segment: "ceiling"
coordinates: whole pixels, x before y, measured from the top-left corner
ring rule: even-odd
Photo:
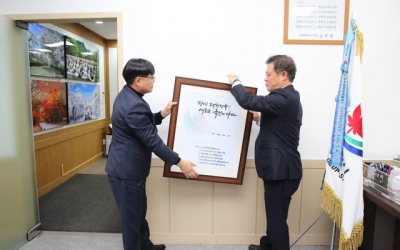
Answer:
[[[82,25],[108,40],[117,40],[117,19],[109,17],[101,18],[95,18],[89,17],[91,18],[62,19],[64,18],[56,19],[46,19],[24,20],[24,22],[29,23],[51,23],[55,24],[60,23],[78,23]],[[101,21],[104,23],[100,24],[95,23],[97,21]]]
[[[91,22],[80,22],[78,23],[84,26],[103,37],[109,40],[117,40],[117,22],[111,21],[105,21],[101,24],[98,24],[93,21]]]

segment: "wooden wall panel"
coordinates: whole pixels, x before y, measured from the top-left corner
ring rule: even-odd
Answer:
[[[163,234],[169,234],[170,230],[170,182],[169,178],[163,177],[163,168],[160,166],[152,166],[151,168],[150,175],[147,179],[146,188],[148,204],[148,208],[147,215],[149,226],[152,234],[156,233]]]
[[[304,172],[302,193],[302,197],[301,210],[303,211],[302,215],[300,219],[300,228],[301,232],[304,232],[320,215],[324,213],[320,206],[321,196],[322,191],[320,189],[322,182],[324,174],[325,169],[305,169]],[[333,223],[329,216],[325,216],[310,232],[309,234],[322,235],[328,235],[332,233],[332,227]]]
[[[264,205],[263,185],[262,181],[257,175],[253,160],[247,160],[243,185],[238,185],[193,181],[161,177],[164,163],[159,159],[153,159],[151,172],[147,183],[148,205],[148,219],[152,232],[152,241],[157,242],[162,242],[170,244],[257,244],[261,236],[265,234],[266,228],[266,223]],[[304,160],[303,165],[303,178],[297,191],[292,198],[288,219],[288,223],[290,230],[291,243],[298,239],[304,232],[323,212],[320,206],[321,191],[319,189],[325,168],[325,160]],[[330,245],[333,224],[328,215],[298,242],[297,245]]]
[[[237,235],[244,234],[254,234],[256,226],[256,206],[257,190],[257,175],[254,168],[247,168],[242,185],[238,185],[215,183],[214,186],[214,197],[209,197],[215,201],[213,201],[214,205],[213,234],[233,234]]]
[[[85,135],[84,135],[59,143],[61,149],[64,153],[61,157],[63,161],[62,164],[63,168],[62,169],[62,175],[64,176],[66,175],[80,165],[81,164],[79,163],[84,161],[83,156],[80,151],[80,141],[84,142],[84,139]]]
[[[256,205],[257,209],[256,223],[257,221],[256,228],[256,234],[259,235],[265,235],[266,231],[266,216],[265,212],[264,195],[264,187],[262,179],[261,179],[257,177],[257,201]]]
[[[79,167],[87,161],[96,156],[103,153],[103,147],[102,143],[103,137],[103,129],[99,129],[94,131],[61,143],[60,144],[61,150],[65,153],[60,157],[63,158],[63,175],[65,175]]]
[[[105,133],[106,120],[104,121],[89,122],[89,124],[82,124],[85,130],[90,131],[82,134],[80,130],[76,130],[79,125],[71,128],[69,133],[62,132],[57,135],[56,131],[52,132],[54,137],[49,136],[48,133],[35,137],[35,145],[41,145],[35,149],[38,192],[40,197],[51,190],[55,187],[64,182],[80,171],[90,165],[103,156],[103,140]]]
[[[298,235],[303,232],[301,232],[300,224],[300,220],[302,213],[301,207],[302,191],[302,183],[304,182],[301,182],[298,189],[294,195],[293,194],[291,202],[290,204],[288,218],[287,222],[289,227],[289,231],[290,235]]]
[[[58,157],[51,157],[56,155],[55,151],[58,151],[53,147],[48,147],[35,151],[36,169],[37,181],[38,190],[39,190],[46,186],[50,184],[62,176],[61,168],[59,164]]]
[[[197,235],[206,234],[210,235],[213,231],[213,183],[210,182],[194,181],[170,178],[170,221],[171,225],[170,230],[170,234],[181,234],[188,235],[192,234]]]

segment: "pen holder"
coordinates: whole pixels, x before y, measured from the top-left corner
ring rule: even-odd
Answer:
[[[369,179],[373,181],[374,181],[375,177],[375,173],[376,169],[371,165],[365,164],[364,162],[363,167],[363,175],[364,177]]]
[[[363,176],[369,180],[363,183],[372,188],[382,195],[386,197],[399,204],[400,204],[400,168],[394,168],[390,175],[389,175],[366,164],[363,164]]]
[[[375,169],[374,174],[374,176],[373,181],[377,184],[386,189],[387,189],[388,183],[389,175],[387,175],[387,174]]]

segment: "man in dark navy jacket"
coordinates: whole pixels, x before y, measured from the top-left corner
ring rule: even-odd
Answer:
[[[302,107],[299,92],[295,90],[292,84],[296,74],[296,67],[292,58],[284,55],[271,56],[266,62],[267,66],[265,80],[267,89],[270,93],[266,96],[257,96],[249,94],[242,85],[237,75],[229,74],[228,79],[232,85],[231,92],[241,107],[250,110],[254,119],[261,128],[255,143],[255,163],[258,176],[263,179],[265,206],[267,221],[267,235],[260,238],[260,245],[250,245],[248,250],[290,250],[288,226],[286,222],[291,198],[299,186],[302,176],[302,165],[300,155],[298,151],[300,128],[302,124]]]
[[[150,230],[146,220],[147,202],[145,184],[150,171],[152,151],[164,161],[169,164],[178,166],[187,178],[197,178],[198,174],[194,169],[195,164],[182,159],[173,151],[167,147],[157,133],[156,125],[161,124],[162,119],[169,115],[172,107],[177,102],[169,102],[163,111],[153,114],[148,104],[143,98],[144,94],[152,92],[155,75],[155,69],[151,62],[144,59],[130,59],[123,69],[123,76],[127,84],[123,88],[117,96],[114,103],[112,117],[112,141],[110,146],[106,169],[116,202],[122,218],[122,233],[124,250],[165,250],[165,244],[155,245],[150,241]]]

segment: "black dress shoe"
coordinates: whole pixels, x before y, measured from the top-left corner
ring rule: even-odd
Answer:
[[[248,250],[262,250],[262,248],[258,245],[251,244],[250,246],[249,244]]]
[[[166,249],[166,246],[164,244],[161,244],[157,245],[153,245],[153,248],[150,250],[162,250]]]

